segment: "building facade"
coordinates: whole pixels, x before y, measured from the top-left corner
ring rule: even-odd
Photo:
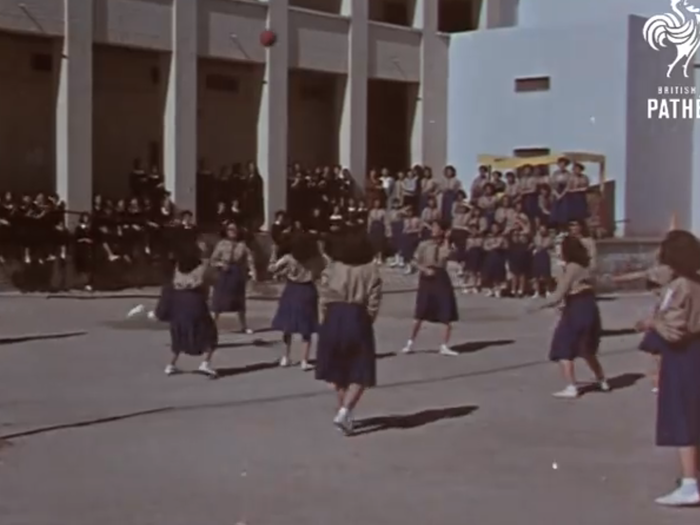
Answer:
[[[55,188],[71,210],[89,210],[93,192],[123,197],[128,189],[127,176],[136,157],[162,167],[167,186],[179,206],[194,209],[197,161],[204,158],[211,169],[235,162],[256,161],[265,182],[266,217],[285,206],[287,164],[296,160],[311,165],[337,163],[347,167],[361,183],[370,163],[405,165],[416,162],[442,167],[447,155],[447,90],[449,37],[438,32],[440,2],[431,0],[73,0],[0,0],[0,187],[20,191],[45,191]],[[398,114],[403,124],[391,128]]]
[[[450,48],[448,160],[459,167],[465,181],[474,174],[478,154],[517,155],[579,151],[603,154],[607,159],[607,176],[614,181],[614,210],[618,225],[617,234],[644,236],[663,234],[674,216],[678,225],[700,233],[700,120],[693,118],[661,118],[647,114],[649,100],[663,97],[658,91],[666,87],[683,89],[689,102],[700,96],[700,68],[696,64],[686,79],[679,67],[669,80],[666,69],[676,56],[674,47],[655,52],[643,39],[643,27],[647,17],[671,12],[670,2],[662,0],[589,0],[585,2],[566,2],[558,0],[488,0],[477,31],[453,35]],[[592,165],[588,170],[594,184],[598,176]]]

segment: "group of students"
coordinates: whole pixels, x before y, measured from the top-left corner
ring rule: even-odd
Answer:
[[[270,268],[283,275],[287,282],[271,326],[282,333],[285,349],[279,365],[289,367],[292,337],[299,334],[303,343],[301,366],[305,371],[311,368],[309,358],[312,337],[317,334],[315,378],[335,386],[338,407],[332,421],[346,436],[354,433],[354,413],[365,391],[376,385],[376,344],[374,326],[382,300],[382,280],[371,239],[364,231],[353,231],[328,238],[324,257],[314,236],[302,233],[293,236],[287,250]],[[682,477],[679,487],[656,502],[667,506],[700,505],[698,486],[698,448],[700,436],[700,241],[687,231],[671,231],[661,243],[658,261],[666,271],[664,290],[652,315],[636,324],[639,331],[646,333],[642,347],[659,354],[657,445],[678,449]],[[245,331],[245,285],[249,277],[256,278],[249,250],[241,240],[236,224],[230,224],[207,266],[195,244],[185,245],[179,252],[173,280],[164,287],[154,316],[169,323],[173,356],[165,371],[169,376],[178,372],[177,361],[181,353],[206,356],[198,371],[215,378],[217,373],[210,363],[218,341],[217,320],[222,312],[237,312]],[[597,356],[602,334],[601,318],[595,297],[590,251],[579,236],[565,235],[559,253],[563,268],[555,291],[545,301],[533,302],[528,311],[559,306],[561,314],[551,340],[549,358],[558,364],[567,385],[554,395],[559,398],[574,399],[581,393],[576,380],[574,362],[581,357],[593,373],[601,391],[611,390]],[[403,353],[410,352],[424,322],[443,324],[444,334],[439,350],[441,355],[458,356],[449,346],[452,324],[460,318],[455,293],[445,267],[452,251],[446,223],[435,220],[429,237],[419,243],[411,263],[420,272],[412,329]],[[214,269],[210,311],[207,275]]]
[[[177,213],[168,193],[163,191],[158,202],[143,195],[114,201],[95,195],[91,212],[75,212],[67,210],[57,195],[40,193],[34,196],[27,195],[17,198],[10,192],[6,192],[0,202],[0,263],[10,263],[19,267],[17,283],[23,291],[44,291],[53,287],[66,288],[79,282],[89,290],[96,288],[114,288],[152,284],[147,272],[135,272],[138,266],[159,266],[170,264],[174,246],[197,238],[198,232],[191,213],[187,211]],[[67,214],[78,215],[77,222],[72,231],[67,226]],[[149,282],[139,282],[135,274],[142,274]],[[155,278],[155,282],[161,282],[163,269],[157,269],[161,276]],[[123,282],[128,273],[129,283]]]

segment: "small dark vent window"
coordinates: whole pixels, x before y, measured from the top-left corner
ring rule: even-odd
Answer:
[[[551,152],[550,149],[544,148],[520,148],[513,151],[513,156],[520,158],[528,158],[544,156],[550,155]]]
[[[239,91],[239,81],[237,77],[218,74],[210,74],[206,76],[206,89],[214,91],[218,91],[236,93]]]
[[[53,58],[51,54],[36,53],[31,55],[31,66],[32,70],[40,72],[52,72],[53,68]]]
[[[550,77],[530,77],[528,78],[520,78],[515,80],[515,92],[521,93],[528,92],[535,92],[550,91]]]
[[[153,85],[159,85],[161,81],[161,73],[159,68],[155,66],[150,69],[150,78]]]

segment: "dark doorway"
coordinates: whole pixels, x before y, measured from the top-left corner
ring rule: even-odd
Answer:
[[[368,168],[377,167],[386,167],[393,170],[404,170],[410,165],[410,124],[413,110],[410,106],[410,95],[412,84],[374,79],[370,79],[368,86],[367,152]]]

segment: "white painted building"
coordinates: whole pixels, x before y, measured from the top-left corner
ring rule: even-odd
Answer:
[[[285,205],[287,162],[298,161],[311,165],[337,163],[349,168],[361,183],[370,164],[403,168],[414,161],[440,167],[446,159],[448,37],[438,32],[446,5],[470,6],[465,0],[97,0],[0,0],[0,188],[22,191],[57,190],[72,210],[88,210],[93,192],[115,197],[126,195],[128,174],[135,158],[161,165],[176,202],[182,207],[195,208],[195,175],[199,158],[205,158],[211,169],[235,162],[257,161],[265,182],[267,216]],[[261,34],[268,29],[276,35],[276,43],[268,48],[261,43]]]
[[[614,198],[615,217],[621,221],[616,234],[642,236],[663,234],[675,214],[679,225],[700,233],[700,120],[647,118],[648,99],[659,97],[658,90],[665,85],[696,90],[686,98],[697,99],[700,94],[700,67],[691,68],[689,79],[678,68],[671,79],[666,78],[667,67],[675,57],[674,47],[656,53],[643,39],[643,26],[647,17],[671,12],[669,0],[485,0],[478,30],[452,36],[450,50],[448,161],[456,165],[466,182],[474,175],[478,154],[512,155],[541,152],[586,151],[607,156],[607,175],[615,181]]]

